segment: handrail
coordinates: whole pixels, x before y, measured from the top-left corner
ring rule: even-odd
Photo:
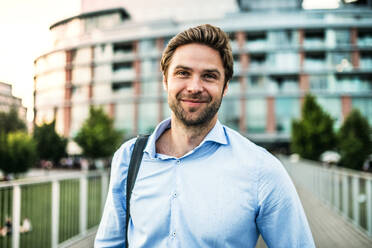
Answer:
[[[108,171],[77,171],[66,173],[33,177],[5,182],[0,182],[0,228],[2,228],[2,232],[0,232],[0,242],[7,246],[11,243],[11,248],[18,248],[26,245],[36,247],[48,247],[57,248],[60,244],[65,243],[77,236],[85,235],[88,231],[97,227],[101,216],[108,189]],[[4,230],[3,224],[6,219],[11,221],[11,230]],[[30,223],[27,230],[25,229],[24,224],[26,219]],[[23,233],[30,232],[26,235]]]
[[[288,157],[278,156],[294,181],[308,190],[342,216],[347,221],[351,223],[356,228],[371,238],[372,238],[372,174],[334,166],[328,167],[318,162],[302,159],[295,161],[291,161]]]

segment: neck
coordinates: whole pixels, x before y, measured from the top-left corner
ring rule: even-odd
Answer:
[[[172,123],[171,128],[164,132],[160,137],[156,143],[156,148],[158,153],[164,154],[177,157],[181,157],[199,145],[210,131],[215,125],[217,121],[217,115],[210,121],[202,125],[194,126],[187,126],[172,114],[171,123]]]

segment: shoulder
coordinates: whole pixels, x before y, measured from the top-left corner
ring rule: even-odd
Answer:
[[[257,164],[278,163],[277,159],[270,153],[264,148],[256,144],[236,131],[228,127],[224,126],[224,127],[229,144],[232,150],[235,154],[243,159],[242,161],[252,160]]]
[[[121,145],[120,147],[114,154],[111,165],[111,181],[113,185],[111,185],[115,188],[117,187],[122,188],[122,184],[126,182],[127,173],[130,161],[131,156],[136,140],[136,138],[132,138]]]

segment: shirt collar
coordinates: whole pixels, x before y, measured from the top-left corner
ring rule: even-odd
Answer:
[[[163,121],[157,125],[156,129],[154,131],[150,136],[147,144],[144,150],[144,152],[148,153],[150,157],[151,158],[155,158],[156,152],[156,148],[155,144],[157,139],[160,137],[163,132],[171,127],[171,118],[168,118]],[[209,141],[218,143],[224,145],[228,144],[228,141],[226,132],[224,126],[217,120],[216,124],[203,140],[199,146],[201,146],[205,143]]]

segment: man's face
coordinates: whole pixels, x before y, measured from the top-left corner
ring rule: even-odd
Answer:
[[[181,121],[187,126],[197,126],[204,125],[213,120],[217,120],[217,113],[223,97],[227,91],[227,85],[224,91],[224,70],[221,58],[219,52],[205,45],[194,43],[178,47],[174,53],[168,68],[167,78],[164,78],[164,86],[168,93],[168,103],[175,117]]]

